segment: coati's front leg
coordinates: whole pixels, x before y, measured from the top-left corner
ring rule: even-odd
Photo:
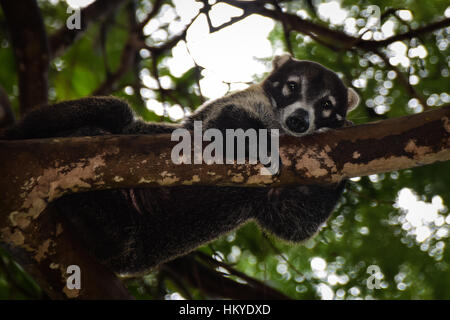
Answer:
[[[258,130],[259,129],[267,129],[270,124],[263,122],[264,117],[254,115],[242,107],[233,105],[227,105],[222,107],[215,117],[209,120],[206,127],[203,129],[211,128],[220,129],[224,134],[226,129],[241,129],[245,130],[252,129]]]

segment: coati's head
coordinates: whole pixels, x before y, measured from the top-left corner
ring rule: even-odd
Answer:
[[[288,53],[280,56],[276,56],[273,61],[273,70],[263,83],[263,88],[270,98],[276,115],[283,131],[291,135],[300,136],[311,133],[322,128],[335,128],[342,127],[345,123],[346,114],[355,108],[359,102],[359,97],[353,89],[347,89],[339,78],[336,73],[315,62],[298,60],[293,58]]]

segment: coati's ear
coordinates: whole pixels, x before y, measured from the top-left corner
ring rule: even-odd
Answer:
[[[359,96],[355,90],[351,88],[348,88],[348,104],[347,113],[355,109],[358,105],[360,101],[360,97]]]
[[[288,53],[283,53],[285,54],[275,56],[272,62],[272,65],[274,70],[279,68],[293,57]]]

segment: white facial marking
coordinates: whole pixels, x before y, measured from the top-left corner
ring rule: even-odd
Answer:
[[[301,87],[302,101],[304,101],[306,104],[306,96],[307,84],[305,83],[305,79],[302,79],[301,83]]]
[[[303,106],[301,102],[299,101],[298,101],[294,103],[285,107],[283,110],[283,120],[286,120],[288,116],[294,112],[298,109],[302,109],[306,110],[306,108],[301,107]]]
[[[277,104],[274,98],[272,96],[271,98],[271,102],[274,109],[278,108],[277,107]]]
[[[273,82],[273,87],[275,87],[279,86],[279,82],[278,81],[274,81],[276,82]]]
[[[284,85],[282,91],[283,96],[287,97],[288,96],[292,93],[291,92],[288,86],[289,85]]]
[[[332,112],[332,110],[323,110],[322,112],[322,116],[326,118],[330,116]]]
[[[300,77],[298,76],[293,75],[289,77],[288,80],[289,82],[293,81],[291,82],[295,82],[299,84],[300,80]]]
[[[343,117],[341,115],[337,114],[336,113],[336,118],[339,120],[343,120]]]
[[[328,97],[330,101],[333,105],[334,107],[336,104],[336,99],[332,96],[330,96]]]

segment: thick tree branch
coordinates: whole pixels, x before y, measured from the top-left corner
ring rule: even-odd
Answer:
[[[59,289],[63,291],[65,268],[73,261],[83,264],[84,269],[97,271],[89,274],[104,274],[100,266],[91,266],[92,261],[82,251],[72,247],[77,243],[70,240],[70,234],[52,211],[51,201],[68,193],[117,188],[187,185],[236,186],[248,187],[257,186],[276,186],[335,183],[341,179],[415,167],[439,161],[450,161],[450,105],[440,109],[400,118],[387,120],[298,138],[287,136],[282,137],[280,142],[281,172],[275,176],[264,176],[259,174],[260,165],[186,165],[174,165],[171,159],[171,149],[179,142],[170,141],[170,135],[108,136],[42,139],[15,141],[0,141],[0,222],[0,239],[31,273],[38,275],[44,288],[48,288],[50,283],[59,283]],[[87,297],[100,296],[109,288],[85,292]],[[120,295],[124,292],[117,283],[111,280],[116,289],[112,291]],[[56,291],[55,296],[62,295],[61,291]],[[83,291],[75,296],[83,297]],[[62,291],[66,295],[74,293]]]
[[[46,104],[48,100],[48,83],[49,51],[47,37],[43,21],[40,10],[35,0],[10,1],[6,0],[1,0],[0,3],[4,11],[7,21],[16,60],[18,72],[20,111],[22,115],[36,106]]]
[[[1,213],[6,214],[17,211],[14,219],[20,218],[27,225],[40,213],[47,203],[67,193],[116,188],[193,185],[246,186],[279,186],[317,183],[322,184],[334,183],[346,178],[403,169],[450,159],[450,105],[429,112],[371,123],[298,138],[287,136],[280,137],[280,155],[282,162],[281,172],[274,176],[259,175],[262,165],[216,164],[211,165],[173,164],[170,151],[179,141],[170,141],[170,135],[109,136],[41,139],[16,141],[0,141],[0,175]]]

